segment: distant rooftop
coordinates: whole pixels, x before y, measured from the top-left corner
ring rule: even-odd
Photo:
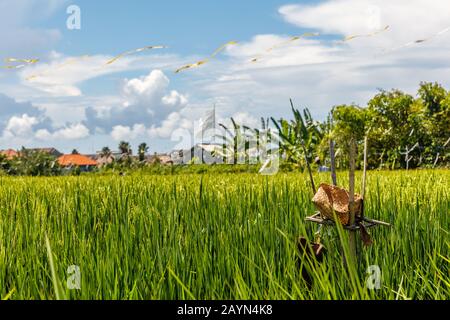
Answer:
[[[64,167],[71,166],[96,166],[97,162],[86,156],[77,154],[70,154],[68,155],[64,155],[58,158],[58,163],[62,166],[66,166]]]
[[[0,155],[4,155],[9,160],[13,159],[13,158],[18,156],[19,154],[18,152],[12,149],[7,149],[9,150],[4,150],[0,151]]]

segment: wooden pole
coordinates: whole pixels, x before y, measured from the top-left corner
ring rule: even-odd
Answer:
[[[337,186],[336,166],[335,157],[335,143],[333,139],[332,132],[333,126],[333,122],[332,113],[330,116],[330,142],[329,140],[330,146],[330,152],[331,170],[331,174],[332,182],[334,186]]]
[[[330,141],[330,149],[331,167],[331,174],[332,182],[334,186],[337,186],[336,166],[335,159],[335,143],[331,138]]]
[[[355,191],[355,167],[356,149],[355,151],[356,145],[355,140],[352,138],[350,142],[349,165],[350,163],[349,178],[349,203],[350,221],[350,225],[354,227],[355,221],[355,214],[354,207],[355,197],[354,199]],[[349,245],[350,255],[348,263],[352,263],[355,267],[356,263],[356,230],[350,230],[349,239]]]
[[[311,168],[309,163],[308,158],[306,147],[304,142],[302,139],[301,143],[305,157],[306,165],[307,165],[307,169],[309,174],[311,185],[313,193],[313,196],[317,193],[315,185]]]
[[[364,155],[363,174],[362,183],[361,196],[363,200],[363,206],[361,212],[361,216],[364,220],[364,204],[365,196],[366,184],[367,172],[368,144],[368,138],[366,135],[364,142]]]

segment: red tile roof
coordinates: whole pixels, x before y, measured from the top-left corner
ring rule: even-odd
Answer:
[[[58,163],[62,166],[96,166],[97,162],[86,156],[74,154],[69,154],[71,155],[64,155],[58,158]]]
[[[7,159],[10,160],[14,158],[14,157],[18,157],[19,155],[19,153],[17,151],[10,149],[6,150],[4,150],[0,151],[0,154],[6,156]]]

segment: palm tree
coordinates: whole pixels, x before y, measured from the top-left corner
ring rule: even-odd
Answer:
[[[100,158],[96,160],[100,166],[106,166],[111,164],[115,161],[115,157],[114,159],[113,154],[109,147],[106,146],[102,148],[102,149],[99,153]]]
[[[118,147],[121,154],[124,155],[128,156],[132,154],[132,152],[131,148],[130,143],[125,141],[121,141]]]
[[[149,148],[147,144],[145,143],[141,143],[138,147],[138,149],[139,161],[143,162],[145,159],[145,154],[148,152]]]
[[[130,166],[132,162],[132,156],[131,158],[132,152],[132,150],[129,142],[123,141],[121,141],[118,147],[121,154],[120,158],[120,162],[126,166]]]
[[[103,147],[100,153],[100,155],[102,158],[106,158],[106,159],[112,156],[112,152],[109,147],[105,146],[106,147]]]

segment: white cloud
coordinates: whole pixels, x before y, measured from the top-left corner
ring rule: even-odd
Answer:
[[[79,84],[90,79],[107,74],[117,69],[109,69],[101,66],[107,61],[108,57],[98,55],[90,57],[85,56],[81,57],[62,57],[58,54],[52,53],[52,59],[47,63],[40,63],[32,67],[24,69],[20,74],[22,84],[32,89],[39,90],[34,94],[41,97],[44,93],[48,96],[53,97],[74,97],[83,95],[81,91],[78,87]]]
[[[356,44],[362,42],[366,44],[370,43],[378,45],[381,43],[393,45],[400,41],[407,41],[419,39],[435,33],[450,25],[450,14],[449,5],[447,0],[399,0],[395,1],[385,0],[328,0],[318,4],[306,5],[290,5],[282,6],[279,10],[280,14],[289,22],[301,27],[312,28],[324,32],[345,35],[358,34],[370,32],[388,25],[390,26],[390,30],[381,36],[361,40],[349,43]]]
[[[70,140],[75,140],[85,138],[90,135],[89,134],[89,129],[82,124],[74,124],[69,127],[62,129],[59,130],[54,133],[55,137]]]
[[[125,100],[123,104],[126,108],[132,105],[137,105],[148,108],[145,110],[157,119],[161,113],[164,117],[172,111],[183,107],[189,102],[185,96],[174,90],[170,91],[170,93],[166,94],[170,81],[166,75],[160,70],[153,70],[146,76],[127,80],[126,79],[122,88],[123,96]]]
[[[249,70],[264,69],[291,66],[298,66],[318,64],[322,63],[337,62],[343,59],[339,55],[342,50],[342,48],[323,45],[319,40],[311,38],[307,39],[300,39],[296,41],[289,42],[290,37],[270,34],[258,35],[248,42],[243,42],[239,45],[234,47],[229,50],[229,55],[235,60],[229,69],[233,72],[238,72],[244,70]],[[248,80],[252,78],[248,75],[233,74],[226,76],[220,76],[220,81]],[[267,53],[267,49],[276,46],[278,47]],[[258,58],[258,62],[252,62],[253,58]]]
[[[145,126],[142,124],[136,124],[132,127],[119,125],[114,127],[111,133],[111,137],[116,141],[127,140],[132,140],[142,136],[145,134],[146,130]]]
[[[123,87],[123,91],[126,97],[133,100],[138,101],[142,99],[148,100],[152,100],[161,96],[161,94],[167,87],[169,83],[169,80],[164,74],[161,70],[153,70],[149,75],[125,81],[125,83]]]
[[[8,138],[19,137],[25,137],[29,136],[32,132],[33,126],[38,123],[38,119],[34,117],[31,117],[25,114],[20,117],[14,116],[9,120],[5,129],[3,133],[4,137]]]
[[[29,95],[37,97],[75,97],[84,95],[78,85],[87,81],[104,76],[127,71],[146,69],[164,68],[178,58],[172,55],[161,55],[131,56],[122,58],[109,65],[105,64],[113,57],[109,55],[73,56],[65,56],[60,53],[52,51],[48,56],[47,62],[43,61],[35,65],[22,70],[19,74],[22,84],[31,90]],[[135,79],[127,80],[123,88],[125,95],[134,96],[141,96],[145,94],[150,94],[149,89],[157,90],[154,81],[163,86],[157,74],[150,75],[141,79]]]
[[[73,124],[68,127],[62,128],[57,130],[52,133],[47,129],[40,129],[36,131],[35,136],[37,139],[45,141],[52,140],[60,139],[67,140],[77,140],[87,138],[89,135],[89,129],[82,124],[78,123],[79,124]]]
[[[160,125],[153,125],[148,128],[142,124],[135,124],[132,126],[126,126],[120,125],[114,126],[111,132],[111,136],[115,141],[128,140],[134,140],[134,139],[146,137],[166,139],[170,138],[175,131],[179,129],[185,129],[187,130],[192,128],[192,122],[187,119],[182,117],[180,113],[176,112],[172,112],[166,119],[162,121]]]
[[[130,79],[126,79],[123,83],[121,91],[122,95],[122,103],[108,108],[102,108],[88,109],[86,116],[90,127],[99,127],[108,130],[116,126],[121,126],[118,131],[122,132],[124,127],[130,127],[137,123],[141,123],[148,127],[160,127],[163,121],[166,121],[171,114],[180,112],[189,104],[186,96],[174,90],[169,91],[170,82],[167,76],[160,70],[153,70],[148,75],[137,78]]]
[[[40,129],[36,131],[35,136],[37,139],[45,141],[50,140],[54,137],[53,136],[47,129]]]
[[[237,112],[237,113],[233,115],[233,118],[238,124],[252,128],[259,128],[261,124],[261,122],[253,116],[247,112]]]
[[[174,132],[178,129],[192,129],[192,122],[187,119],[182,117],[180,113],[176,112],[173,112],[164,120],[160,126],[153,125],[148,131],[149,137],[154,137],[166,139],[170,138]]]
[[[162,98],[162,102],[166,105],[173,106],[185,106],[188,102],[187,98],[183,95],[174,90],[173,89],[170,93]]]

